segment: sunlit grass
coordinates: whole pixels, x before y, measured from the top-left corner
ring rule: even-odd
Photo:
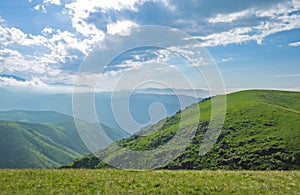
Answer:
[[[33,169],[29,170],[0,170],[0,194],[215,194],[219,193],[224,194],[300,194],[300,171],[180,171],[169,171],[165,170],[153,171],[142,171],[138,172],[108,169],[96,170],[77,169],[73,170]]]

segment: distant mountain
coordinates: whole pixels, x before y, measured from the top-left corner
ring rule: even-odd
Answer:
[[[138,123],[143,124],[147,124],[152,118],[150,117],[156,118],[156,122],[167,116],[174,115],[177,111],[190,105],[193,103],[198,102],[198,99],[188,96],[182,95],[178,96],[174,95],[154,94],[134,93],[130,96],[129,103],[126,98],[127,97],[125,93],[120,93],[113,97],[116,99],[111,99],[109,94],[106,94],[106,96],[99,94],[95,98],[96,108],[100,121],[101,122],[115,128],[120,128],[117,121],[114,113],[113,113],[111,105],[114,104],[128,104],[130,114],[134,120]],[[159,103],[165,107],[166,116],[160,116],[161,112],[155,112],[151,113],[155,116],[150,116],[149,109],[153,103]],[[120,106],[118,110],[120,116],[124,116],[124,119],[129,113],[120,109]],[[118,106],[115,107],[118,108]]]
[[[14,75],[0,74],[0,78],[11,78],[16,80],[19,81],[25,82],[27,80],[25,79]]]
[[[0,120],[4,120],[21,122],[38,123],[52,123],[52,124],[64,122],[72,122],[74,121],[73,117],[63,114],[52,111],[32,111],[16,110],[13,110],[9,111],[0,111]]]
[[[72,116],[73,115],[72,104],[72,94],[50,94],[31,92],[25,92],[9,91],[4,89],[0,89],[0,111],[16,110],[43,111],[53,111]],[[199,99],[189,96],[181,95],[180,96],[167,94],[153,94],[135,93],[131,94],[129,103],[128,103],[124,92],[116,92],[114,98],[114,102],[124,102],[129,105],[130,113],[135,121],[142,124],[146,124],[151,121],[151,117],[149,114],[149,108],[151,104],[158,102],[164,105],[166,110],[166,115],[169,116],[175,114],[178,110],[198,101]],[[116,129],[122,129],[116,120],[111,105],[112,102],[111,93],[103,93],[105,92],[95,94],[95,106],[98,117],[101,123]],[[97,121],[91,121],[88,115],[84,115],[79,119],[89,122],[99,122]],[[161,119],[166,116],[158,116],[157,120]],[[181,106],[179,100],[179,96],[182,99]],[[128,114],[123,111],[119,111],[121,113]],[[26,121],[25,119],[20,121]]]
[[[208,127],[211,110],[211,99],[207,99],[199,103],[201,113],[199,122],[195,123],[190,122],[192,117],[198,117],[198,115],[193,114],[197,104],[196,104],[166,119],[144,131],[144,137],[137,134],[125,139],[119,141],[103,150],[98,151],[97,156],[104,160],[104,162],[92,155],[80,158],[64,167],[77,168],[98,168],[109,167],[105,162],[118,162],[122,163],[122,156],[127,156],[116,145],[125,148],[137,151],[152,150],[164,145],[173,137],[177,130],[181,114],[186,113],[189,117],[183,119],[184,128],[197,127],[196,133],[190,145],[178,156],[168,164],[160,168],[165,169],[234,169],[257,170],[287,170],[300,169],[300,93],[296,92],[257,90],[246,91],[238,92],[227,95],[227,105],[226,120],[220,135],[210,151],[203,156],[199,155],[200,146]],[[139,162],[136,158],[127,158],[129,165],[136,167],[150,159],[143,159],[143,162]],[[168,155],[168,149],[154,154],[149,158],[159,161],[161,156]],[[178,142],[170,146],[176,149]],[[221,98],[219,96],[212,98]]]
[[[72,115],[72,94],[50,94],[33,92],[27,91],[29,92],[23,91],[12,91],[4,89],[0,89],[0,111],[18,110],[41,111],[53,111],[64,114],[68,115]]]
[[[0,112],[0,168],[17,168],[56,167],[67,163],[85,154],[89,153],[88,149],[82,141],[78,132],[73,118],[66,115],[54,112],[42,111],[27,111],[16,110],[12,111]],[[102,125],[102,127],[107,136],[114,141],[130,136],[126,131],[119,130]],[[96,131],[97,125],[82,122],[78,125],[84,125],[85,132]]]
[[[201,89],[180,89],[162,88],[147,88],[143,89],[140,89],[136,91],[140,93],[151,94],[161,94],[170,95],[175,94],[189,96],[197,98],[200,100],[204,97],[208,97],[211,96],[210,91]]]

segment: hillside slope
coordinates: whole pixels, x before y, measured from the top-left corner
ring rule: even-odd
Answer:
[[[300,93],[294,92],[259,90],[248,90],[227,95],[227,106],[226,119],[221,133],[213,147],[205,156],[199,156],[199,151],[201,142],[208,127],[210,114],[211,101],[209,99],[199,103],[201,110],[201,116],[198,124],[187,124],[190,125],[198,125],[196,134],[188,148],[172,162],[161,168],[172,169],[237,169],[258,170],[277,169],[281,170],[294,169],[300,169]],[[117,142],[119,146],[139,151],[155,149],[169,141],[175,133],[177,129],[180,113],[177,114],[166,119],[162,129],[158,131],[152,131],[158,128],[160,124],[155,125],[147,130],[153,134],[145,136],[134,135],[126,139],[121,140]],[[75,168],[81,167],[96,168],[106,167],[107,165],[91,154],[75,161],[67,166]],[[113,145],[99,152],[99,156],[104,158],[105,162],[111,162],[118,161],[124,154],[118,150]],[[196,105],[195,104],[182,112],[190,112]]]
[[[10,111],[0,112],[0,168],[17,168],[56,167],[68,163],[81,156],[89,153],[89,151],[82,141],[77,131],[73,118],[69,116],[55,112],[41,111],[25,111],[16,110]],[[122,131],[102,125],[103,129],[110,138],[115,141],[130,135],[126,132]],[[86,131],[94,131],[97,125],[85,123],[82,122]]]
[[[74,138],[73,135],[76,134],[77,138],[75,138],[74,142],[82,141],[77,139],[79,138],[74,121],[74,118],[68,115],[52,111],[36,111],[16,110],[13,110],[9,111],[0,111],[0,120],[12,121],[17,122],[37,123],[40,124],[49,124],[59,126],[65,129],[70,129],[72,130],[72,134],[68,135]],[[100,124],[107,135],[111,140],[116,141],[129,136],[130,134],[122,129],[118,129],[107,126],[103,124]],[[93,129],[97,128],[97,123],[88,123],[81,121],[86,124],[83,124],[88,126],[88,129]]]
[[[65,163],[67,163],[80,156],[89,152],[81,141],[80,143],[80,138],[75,129],[65,129],[61,127],[53,125],[25,123],[21,122],[4,121],[0,121],[0,154],[1,158],[0,163],[0,168],[24,168],[47,167],[55,167]]]

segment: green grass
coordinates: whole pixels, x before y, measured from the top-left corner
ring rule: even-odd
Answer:
[[[300,92],[295,92],[264,90],[249,90],[234,93],[227,95],[227,106],[225,122],[218,140],[207,154],[203,156],[199,156],[200,147],[203,138],[208,128],[211,111],[211,98],[199,103],[200,111],[200,119],[196,120],[199,116],[193,111],[197,108],[198,104],[194,104],[185,110],[163,120],[143,132],[146,136],[135,135],[117,142],[120,147],[138,151],[152,150],[169,142],[177,131],[181,113],[185,113],[189,116],[184,118],[182,124],[188,129],[194,125],[198,125],[195,137],[185,151],[166,166],[162,166],[163,169],[222,169],[231,170],[235,169],[244,170],[300,170],[300,97]],[[98,156],[106,162],[122,162],[122,157],[126,156],[126,151],[121,150],[113,145],[104,150],[98,152]],[[68,166],[75,168],[103,168],[103,162],[95,163],[98,160],[90,156],[85,157],[91,159],[80,158]],[[134,159],[128,162],[129,166],[137,167],[145,162]],[[153,159],[168,154],[167,151],[160,151],[148,159]],[[176,148],[177,142],[168,149]]]
[[[110,169],[96,170],[75,169],[71,170],[59,170],[39,169],[27,170],[0,170],[0,194],[96,194],[287,194],[291,195],[296,194],[300,194],[300,171],[202,171],[169,171],[165,170],[147,171],[136,172],[132,171],[114,170]]]

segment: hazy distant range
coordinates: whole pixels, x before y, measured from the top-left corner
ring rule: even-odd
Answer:
[[[171,89],[161,89],[150,88],[137,91],[130,96],[129,109],[131,116],[136,122],[146,125],[150,121],[152,116],[150,116],[149,111],[150,106],[154,103],[158,103],[164,106],[166,115],[169,116],[174,114],[179,110],[201,100],[201,97],[206,97],[210,95],[202,90],[196,90],[196,97],[194,96],[195,92],[186,89],[178,90],[176,95]],[[12,91],[5,89],[0,89],[0,111],[17,110],[40,111],[54,111],[72,116],[73,116],[72,105],[72,94],[50,94],[34,92],[24,92]],[[82,117],[81,119],[90,122],[99,122],[113,128],[121,128],[116,121],[111,106],[111,92],[102,92],[95,94],[95,105],[97,116],[100,121],[89,121],[89,118]],[[126,96],[124,92],[114,92],[114,102],[123,101]],[[158,115],[153,123],[167,116]],[[181,102],[178,101],[180,97]]]

